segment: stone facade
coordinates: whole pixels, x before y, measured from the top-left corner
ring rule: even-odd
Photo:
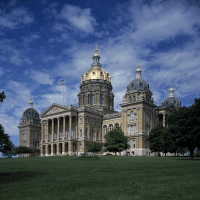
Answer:
[[[141,76],[141,70],[139,64],[136,70],[136,78],[127,86],[127,90],[122,100],[121,107],[121,112],[114,111],[114,95],[112,91],[111,76],[104,70],[99,62],[100,58],[97,48],[93,57],[94,62],[86,73],[82,75],[80,90],[78,97],[79,103],[77,107],[71,105],[65,106],[53,104],[39,115],[33,107],[32,99],[29,103],[30,105],[28,109],[24,111],[19,127],[19,144],[33,148],[40,149],[40,156],[69,155],[79,155],[83,153],[87,150],[87,146],[90,142],[95,141],[101,145],[105,142],[104,136],[110,131],[116,128],[120,128],[127,137],[130,148],[122,153],[122,155],[139,156],[148,156],[156,154],[150,152],[148,139],[150,130],[160,123],[166,126],[165,120],[166,116],[174,112],[182,103],[175,97],[173,87],[170,88],[169,97],[163,102],[162,106],[157,106],[153,100],[149,85]],[[30,156],[38,156],[31,154]]]

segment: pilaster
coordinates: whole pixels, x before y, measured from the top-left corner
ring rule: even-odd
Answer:
[[[69,137],[71,140],[72,136],[72,134],[71,136],[72,132],[72,115],[69,115]]]
[[[57,139],[58,141],[60,137],[60,118],[58,116],[57,120],[57,124],[58,128],[57,132],[58,130]]]
[[[63,134],[64,140],[66,137],[66,118],[67,117],[63,116]]]

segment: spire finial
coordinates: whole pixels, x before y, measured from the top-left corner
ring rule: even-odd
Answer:
[[[174,92],[173,85],[171,83],[171,88],[169,90],[169,97],[174,97]]]
[[[137,67],[135,74],[136,72],[136,78],[141,78],[141,71],[142,73],[140,66],[140,64],[138,64]]]
[[[32,96],[29,102],[29,108],[33,108],[33,103]]]
[[[99,57],[98,50],[97,46],[96,44],[95,51],[95,52],[92,58],[93,58],[95,66],[96,64],[99,65],[100,55]]]

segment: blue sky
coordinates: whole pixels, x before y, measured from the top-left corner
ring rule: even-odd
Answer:
[[[67,1],[39,0],[8,0],[0,2],[0,92],[4,90],[7,96],[4,102],[0,104],[0,123],[5,127],[5,132],[9,134],[14,144],[18,145],[18,125],[24,110],[29,107],[28,103],[32,95],[35,109],[40,113],[53,103],[63,104],[61,80],[65,79],[65,105],[72,104],[77,106],[81,75],[90,67],[96,44],[98,47],[103,67],[112,76],[113,91],[115,95],[115,109],[120,110],[120,104],[129,82],[134,79],[138,62],[143,72],[142,76],[150,85],[154,100],[160,105],[168,95],[169,87],[173,84],[176,96],[182,101],[182,105],[187,106],[193,103],[194,98],[200,98],[200,55],[200,2],[193,0],[188,1],[180,0],[156,0],[152,1],[136,0],[108,0]]]

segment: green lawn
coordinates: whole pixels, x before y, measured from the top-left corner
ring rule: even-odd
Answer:
[[[5,200],[33,200],[47,200],[75,199],[86,200],[133,200],[200,200],[200,159],[195,158],[192,162],[190,158],[176,157],[130,157],[108,156],[104,156],[100,159],[82,159],[75,157],[66,157],[21,158],[5,159],[0,159],[0,199]]]

